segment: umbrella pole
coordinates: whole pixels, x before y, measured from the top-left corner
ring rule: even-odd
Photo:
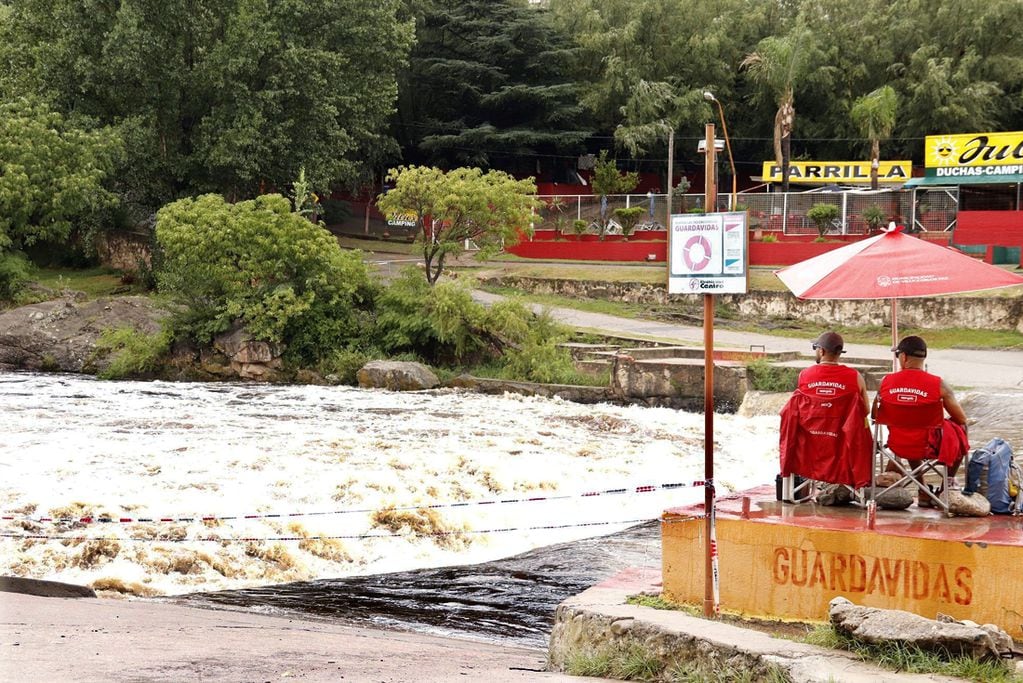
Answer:
[[[891,319],[892,341],[891,349],[895,349],[899,341],[899,337],[897,319],[897,298],[891,298]],[[892,366],[892,371],[894,372],[898,370],[897,363],[897,356],[893,355]]]

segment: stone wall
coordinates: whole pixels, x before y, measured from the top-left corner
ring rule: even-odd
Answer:
[[[150,237],[144,234],[123,232],[101,233],[96,239],[96,248],[101,263],[105,266],[128,272],[137,272],[141,263],[148,267],[151,263]]]
[[[867,326],[890,326],[891,307],[889,300],[798,300],[791,293],[757,291],[742,295],[717,295],[719,302],[746,318],[791,318],[811,321],[824,325]],[[990,296],[950,297],[941,297],[899,300],[897,311],[899,324],[927,329],[940,329],[952,327],[1023,331],[1023,298]],[[541,294],[553,294],[575,298],[586,298],[631,303],[664,304],[669,301],[666,285],[629,282],[601,282],[515,277],[494,278],[489,283]],[[670,299],[681,313],[703,314],[701,297],[677,297]]]

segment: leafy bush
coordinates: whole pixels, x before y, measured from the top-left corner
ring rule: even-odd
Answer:
[[[807,212],[806,216],[814,223],[818,231],[819,237],[823,237],[831,226],[831,222],[839,216],[840,211],[838,206],[826,203],[816,203]]]
[[[500,363],[502,378],[544,382],[573,382],[578,376],[568,351],[556,345],[568,338],[568,332],[547,314],[536,316],[518,302],[502,301],[487,308],[473,301],[467,286],[459,282],[445,281],[431,287],[415,269],[408,269],[378,296],[377,326],[373,341],[388,353],[411,353],[435,365],[472,365]]]
[[[114,203],[117,198],[103,188],[103,183],[112,172],[122,150],[122,140],[110,130],[87,131],[77,127],[39,100],[21,98],[0,103],[0,250],[21,250],[39,242],[56,244],[66,241],[77,221]]]
[[[524,379],[530,381],[545,383],[580,384],[579,373],[575,367],[569,351],[559,345],[569,338],[568,330],[556,322],[547,312],[534,316],[518,303],[509,303],[508,311],[500,311],[496,305],[491,313],[505,316],[518,315],[518,320],[528,324],[519,335],[513,336],[509,327],[503,328],[504,333],[516,340],[516,344],[505,353],[503,376],[510,379]]]
[[[27,259],[18,252],[0,253],[0,301],[13,301],[23,287],[31,272],[31,267]]]
[[[129,377],[149,376],[158,371],[164,358],[170,349],[172,336],[167,329],[152,335],[141,332],[130,327],[103,330],[96,344],[97,355],[112,355],[109,365],[96,374],[103,379],[117,379]]]
[[[625,237],[631,235],[642,214],[646,211],[642,206],[626,208],[616,208],[613,213],[622,227],[622,233]]]
[[[483,307],[473,302],[468,288],[458,282],[446,281],[432,287],[415,268],[409,268],[380,293],[377,302],[377,315],[374,339],[387,353],[415,352],[432,362],[458,363],[478,354],[482,347],[482,341],[475,334],[483,315]]]
[[[868,225],[871,230],[877,230],[884,224],[886,217],[886,213],[878,205],[874,204],[863,210],[862,215],[863,220]]]
[[[758,358],[748,362],[746,366],[750,387],[755,390],[769,392],[783,392],[792,391],[796,386],[798,370],[793,368],[786,368],[773,365],[763,358]]]
[[[286,357],[293,362],[313,362],[363,336],[374,293],[366,267],[357,251],[342,251],[330,232],[291,211],[290,201],[279,195],[266,195],[232,205],[216,194],[170,203],[157,213],[156,236],[163,255],[158,274],[159,287],[185,305],[174,321],[176,329],[204,344],[236,323],[242,323],[255,339],[287,345]]]
[[[333,375],[341,384],[353,385],[357,384],[357,373],[368,361],[384,357],[383,353],[378,350],[365,350],[354,347],[350,347],[333,351],[319,362],[316,369],[323,376]]]

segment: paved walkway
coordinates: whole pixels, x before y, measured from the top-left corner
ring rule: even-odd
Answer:
[[[928,360],[928,369],[944,378],[955,387],[961,389],[988,389],[1023,390],[1023,351],[969,350],[931,350]],[[547,307],[555,318],[567,325],[588,330],[659,340],[686,345],[703,346],[703,328],[655,321],[626,318],[559,307]],[[714,330],[714,344],[716,349],[762,350],[771,353],[795,351],[806,355],[808,362],[812,361],[810,344],[812,340],[719,329]],[[848,356],[889,361],[893,358],[889,345],[848,344]],[[473,298],[484,303],[491,303],[500,299],[499,295],[476,291]],[[534,310],[545,308],[535,304]]]
[[[1023,351],[969,350],[931,350],[927,369],[941,376],[958,389],[1023,390]],[[699,327],[621,317],[561,307],[547,307],[558,321],[573,327],[600,332],[661,340],[682,345],[703,346],[703,328]],[[810,340],[722,329],[715,329],[714,340],[715,348],[744,350],[755,349],[771,353],[795,351],[804,354],[811,360]],[[386,272],[397,272],[400,268],[419,263],[420,259],[411,255],[376,253],[367,259]],[[892,361],[890,345],[849,344],[847,348],[849,357]],[[473,298],[485,304],[502,299],[500,295],[475,290]],[[478,265],[469,255],[463,255],[454,261],[459,265]],[[634,267],[649,269],[650,265],[638,264]],[[541,310],[544,306],[534,305],[534,310]]]

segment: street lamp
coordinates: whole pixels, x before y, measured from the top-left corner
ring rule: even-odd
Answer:
[[[705,100],[716,103],[720,117],[732,175],[732,187],[731,210],[734,211],[737,204],[737,178],[735,166],[733,158],[722,105],[712,92],[708,91],[704,91],[703,96]]]

